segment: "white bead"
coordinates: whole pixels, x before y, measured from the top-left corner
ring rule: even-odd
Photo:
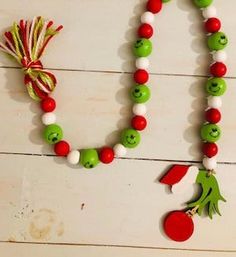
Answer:
[[[152,24],[154,21],[155,17],[153,13],[149,12],[145,12],[141,17],[141,22],[143,23]]]
[[[118,157],[124,157],[126,155],[127,151],[127,149],[121,144],[116,144],[113,148],[115,156]]]
[[[203,166],[208,170],[214,170],[217,166],[217,161],[215,157],[209,158],[208,157],[204,157],[203,160]]]
[[[42,116],[42,122],[44,125],[48,125],[53,124],[56,122],[56,117],[55,113],[51,112],[46,112],[48,113],[44,113]]]
[[[221,108],[222,104],[222,102],[221,97],[217,96],[209,96],[208,99],[208,106],[212,108]]]
[[[72,150],[67,156],[67,160],[69,164],[73,164],[74,165],[79,163],[80,157],[80,152],[77,150]]]
[[[141,58],[137,58],[136,61],[136,68],[138,69],[142,69],[146,70],[149,66],[149,62],[148,58],[144,57],[139,57]]]
[[[133,107],[133,113],[136,115],[145,115],[147,111],[146,105],[144,104],[134,104]]]
[[[224,50],[220,50],[213,53],[213,60],[217,62],[225,62],[227,59],[227,54]]]
[[[213,6],[209,6],[207,7],[202,10],[202,14],[205,19],[210,19],[208,18],[216,17],[217,11],[215,7]]]

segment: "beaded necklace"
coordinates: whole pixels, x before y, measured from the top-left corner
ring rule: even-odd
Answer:
[[[43,113],[41,122],[45,125],[43,136],[46,142],[53,145],[55,154],[59,156],[66,157],[69,164],[75,165],[80,164],[88,169],[93,168],[100,162],[107,164],[112,162],[115,157],[124,157],[128,149],[136,147],[140,142],[140,132],[146,128],[147,124],[145,116],[147,110],[145,104],[150,98],[150,89],[146,84],[149,79],[148,67],[149,63],[148,57],[152,51],[152,43],[150,39],[153,34],[153,28],[154,16],[162,10],[162,4],[171,0],[147,0],[146,10],[141,17],[141,24],[137,33],[139,38],[133,46],[133,52],[136,58],[136,70],[133,77],[135,85],[131,89],[130,95],[133,102],[133,116],[129,128],[122,131],[120,143],[112,147],[106,146],[100,149],[71,149],[70,144],[64,140],[62,128],[56,122],[56,116],[54,112],[56,107],[56,102],[50,95],[55,88],[57,83],[55,76],[49,71],[44,68],[40,59],[49,41],[61,30],[62,26],[54,28],[52,21],[47,21],[40,17],[36,17],[31,21],[21,20],[18,24],[14,23],[11,30],[4,33],[5,42],[0,44],[0,49],[15,58],[21,66],[25,76],[24,83],[31,98],[39,102]],[[207,42],[214,61],[210,68],[210,77],[206,83],[206,90],[209,95],[205,118],[206,122],[202,126],[200,134],[203,141],[203,168],[199,170],[196,166],[173,165],[159,181],[171,187],[171,191],[175,193],[184,190],[186,186],[195,180],[202,188],[202,192],[197,200],[187,204],[187,208],[183,211],[172,211],[165,217],[163,227],[166,234],[170,239],[177,241],[185,241],[192,235],[194,228],[193,217],[197,212],[200,216],[205,208],[210,218],[216,213],[220,214],[218,204],[219,200],[226,201],[220,193],[218,184],[214,175],[217,162],[215,157],[219,149],[215,142],[221,137],[221,130],[217,124],[221,118],[221,114],[219,110],[221,106],[221,96],[226,90],[226,83],[222,77],[226,74],[227,69],[224,63],[226,56],[224,49],[228,42],[226,35],[220,31],[221,21],[216,17],[216,11],[212,4],[213,0],[193,0],[194,4],[201,9],[204,19],[204,23],[208,38]]]

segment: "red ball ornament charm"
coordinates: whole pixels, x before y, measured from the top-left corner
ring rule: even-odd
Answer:
[[[149,24],[143,23],[145,24],[142,24],[139,28],[138,32],[138,36],[141,38],[146,38],[148,39],[152,37],[153,33],[153,29],[151,25]]]
[[[112,148],[108,147],[105,147],[101,149],[99,154],[99,158],[102,163],[107,164],[111,163],[114,159],[114,152]]]
[[[219,19],[215,18],[209,18],[205,23],[205,27],[206,31],[210,33],[214,33],[219,31],[221,27],[221,21]]]
[[[67,142],[62,140],[63,141],[60,141],[54,145],[54,152],[55,152],[57,156],[67,156],[70,150],[70,146]]]
[[[210,123],[214,124],[218,123],[221,119],[221,114],[219,110],[218,109],[210,108],[212,109],[207,110],[205,114],[206,121],[208,121]]]
[[[202,149],[203,154],[209,158],[214,157],[216,154],[217,156],[218,150],[218,146],[214,143],[206,142],[208,143],[204,143]]]
[[[211,72],[212,76],[217,77],[222,77],[226,74],[227,70],[227,68],[225,64],[221,62],[216,62],[210,66],[210,74]]]
[[[185,241],[191,237],[194,231],[194,224],[191,217],[184,212],[182,211],[174,211],[169,213],[166,217],[164,221],[164,230],[167,236],[171,239],[178,242],[182,242]]]
[[[134,81],[139,84],[144,84],[148,81],[149,77],[149,75],[147,71],[142,69],[138,69],[134,74]]]
[[[160,11],[162,8],[162,0],[149,0],[147,3],[147,10],[155,14],[159,12],[160,12]]]
[[[132,127],[136,130],[141,131],[145,129],[147,125],[147,121],[146,121],[145,117],[141,116],[134,116],[131,121],[131,123]]]
[[[41,105],[41,109],[45,112],[50,112],[54,111],[56,107],[56,103],[54,99],[50,97],[46,97],[48,98],[43,99],[40,104]]]

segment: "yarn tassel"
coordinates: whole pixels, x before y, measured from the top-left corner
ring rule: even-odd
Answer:
[[[18,24],[15,22],[10,30],[4,33],[5,43],[0,42],[0,50],[6,53],[15,58],[18,63],[22,66],[22,69],[25,75],[24,82],[25,85],[31,98],[37,101],[43,99],[49,95],[54,89],[57,82],[55,76],[51,72],[44,69],[42,63],[40,59],[44,52],[49,42],[64,26],[60,26],[56,28],[53,28],[53,21],[46,21],[41,17],[36,17],[31,21],[21,20]]]

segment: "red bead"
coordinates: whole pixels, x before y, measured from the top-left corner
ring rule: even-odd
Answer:
[[[149,0],[147,3],[147,10],[155,14],[159,12],[160,12],[160,11],[162,8],[162,0]]]
[[[138,33],[139,37],[143,38],[147,38],[148,39],[152,37],[153,33],[153,29],[151,25],[145,23],[143,24],[139,27]]]
[[[205,27],[206,31],[210,33],[214,33],[219,31],[221,27],[221,21],[219,19],[215,18],[209,18],[205,23]]]
[[[105,147],[101,149],[99,155],[99,157],[100,161],[106,164],[108,164],[112,162],[114,158],[114,152],[112,148],[108,147]]]
[[[141,131],[145,129],[147,125],[147,121],[146,121],[145,117],[141,116],[134,116],[131,121],[131,124],[134,129]]]
[[[207,110],[205,114],[206,121],[208,121],[208,122],[213,124],[218,123],[221,119],[221,114],[219,110],[217,109],[212,108],[208,110]]]
[[[45,112],[50,112],[54,111],[56,107],[56,103],[54,99],[50,97],[48,97],[44,99],[41,102],[41,109]]]
[[[54,145],[54,152],[55,152],[57,156],[64,156],[68,155],[68,154],[70,150],[70,146],[67,142],[62,140],[63,141],[60,141]]]
[[[209,158],[214,157],[218,152],[218,147],[215,143],[211,143],[207,142],[208,143],[204,143],[202,149],[203,154]]]
[[[148,81],[149,77],[149,75],[147,71],[146,70],[138,69],[134,74],[134,81],[139,84],[144,84]]]
[[[185,241],[191,237],[194,231],[194,224],[191,217],[188,216],[185,212],[181,211],[174,211],[172,212],[171,212],[165,217],[164,222],[164,230],[167,236],[171,239],[175,241],[181,242]]]
[[[227,68],[225,64],[221,62],[216,62],[210,66],[210,74],[211,72],[212,76],[217,77],[222,77],[226,74],[227,70]]]

